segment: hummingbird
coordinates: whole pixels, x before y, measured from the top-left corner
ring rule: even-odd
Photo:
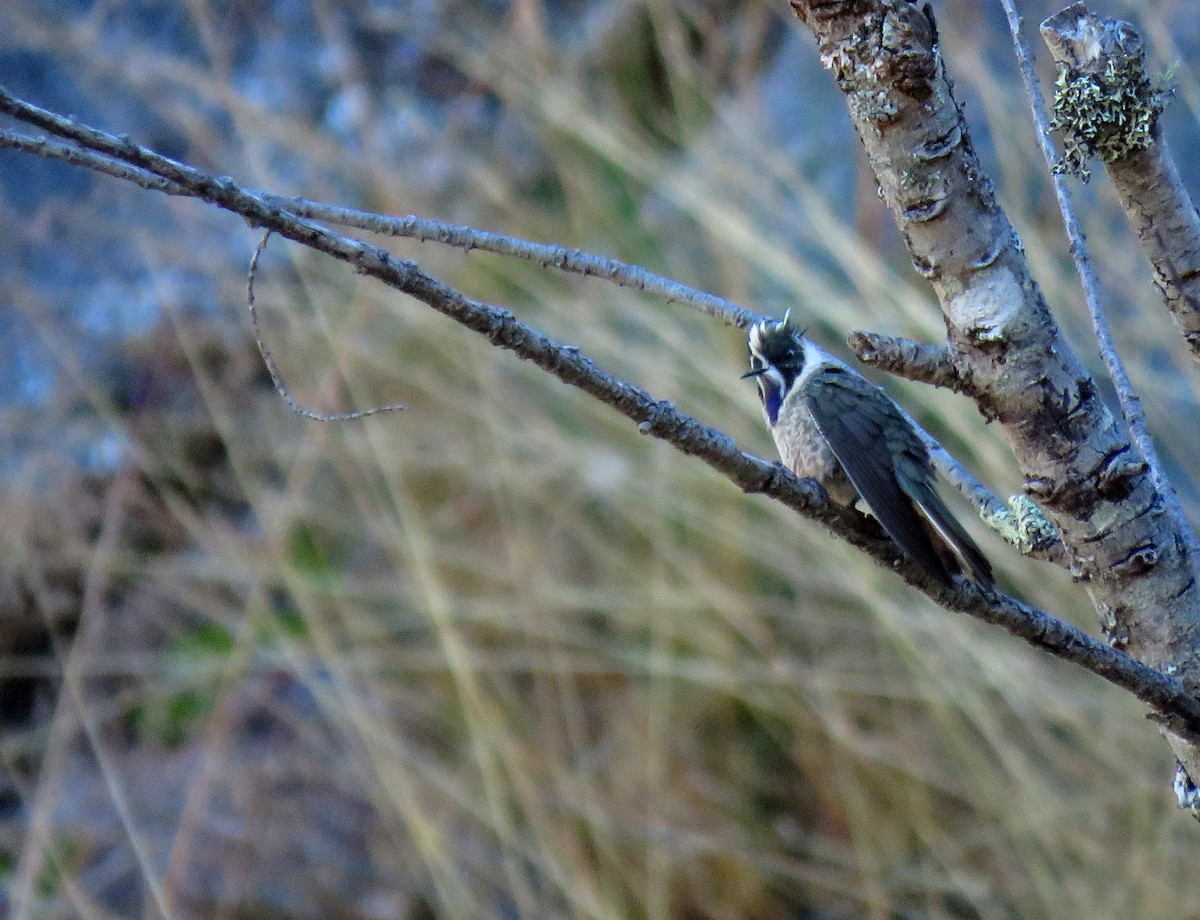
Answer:
[[[783,321],[763,320],[749,329],[750,370],[741,377],[756,379],[765,417],[783,463],[797,475],[818,480],[835,503],[851,508],[861,498],[890,538],[923,569],[945,585],[953,585],[953,575],[960,573],[983,585],[992,585],[992,571],[987,559],[934,490],[936,475],[926,446],[907,416],[883,391],[840,360],[825,352],[790,325],[787,315]]]

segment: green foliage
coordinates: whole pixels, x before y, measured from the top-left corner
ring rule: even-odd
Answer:
[[[57,838],[49,844],[46,862],[35,883],[35,890],[40,898],[49,899],[60,894],[65,882],[68,883],[78,868],[78,862],[84,848],[79,841],[66,838]]]
[[[290,561],[303,573],[317,580],[323,580],[336,577],[330,550],[331,543],[319,534],[311,524],[300,522],[292,527],[288,543]]]

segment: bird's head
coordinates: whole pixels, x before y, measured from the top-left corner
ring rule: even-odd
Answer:
[[[806,358],[804,331],[796,329],[789,324],[790,314],[781,321],[764,320],[754,324],[749,330],[748,341],[751,368],[742,377],[756,379],[769,425],[775,426],[781,406],[788,393],[803,370]]]

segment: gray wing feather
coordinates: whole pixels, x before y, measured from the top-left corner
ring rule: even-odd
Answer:
[[[847,368],[832,367],[821,370],[803,384],[803,396],[813,418],[847,475],[887,534],[910,556],[932,574],[949,583],[949,571],[945,560],[934,545],[930,525],[976,580],[991,583],[990,565],[933,489],[934,472],[925,446],[896,405],[880,390]]]
[[[961,567],[976,581],[986,585],[994,583],[990,563],[928,482],[913,486],[913,494],[918,508],[946,543],[954,552]]]

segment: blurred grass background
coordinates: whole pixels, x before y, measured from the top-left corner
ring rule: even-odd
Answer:
[[[244,273],[256,235],[229,216],[22,156],[0,154],[0,288],[5,304],[0,553],[0,915],[17,917],[988,918],[1192,916],[1200,831],[1173,808],[1168,752],[1136,703],[1103,683],[931,604],[815,527],[643,436],[612,412],[415,304],[276,239],[257,282],[268,342],[299,400],[327,412],[404,400],[408,412],[325,426],[291,416],[264,376],[245,314]],[[597,0],[498,3],[189,0],[185,3],[8,1],[0,12],[0,66],[9,89],[251,186],[400,214],[414,212],[620,257],[771,313],[790,308],[831,349],[855,326],[936,340],[941,319],[876,197],[833,83],[784,4]],[[767,457],[774,453],[744,368],[742,334],[680,308],[489,255],[394,241],[388,245],[471,294],[494,302]],[[936,4],[945,53],[981,153],[1060,321],[1097,366],[998,11],[948,0]],[[1197,418],[1195,380],[1102,177],[1079,194],[1119,339],[1189,508],[1197,498],[1185,477]],[[1146,31],[1155,69],[1181,63],[1167,127],[1190,175],[1200,97],[1192,68],[1198,29],[1185,4],[1112,5]],[[1001,495],[1020,487],[1007,447],[963,399],[888,380],[890,390]],[[975,528],[1007,587],[1092,629],[1084,590]],[[1024,11],[1031,26],[1055,8],[1035,3]]]

